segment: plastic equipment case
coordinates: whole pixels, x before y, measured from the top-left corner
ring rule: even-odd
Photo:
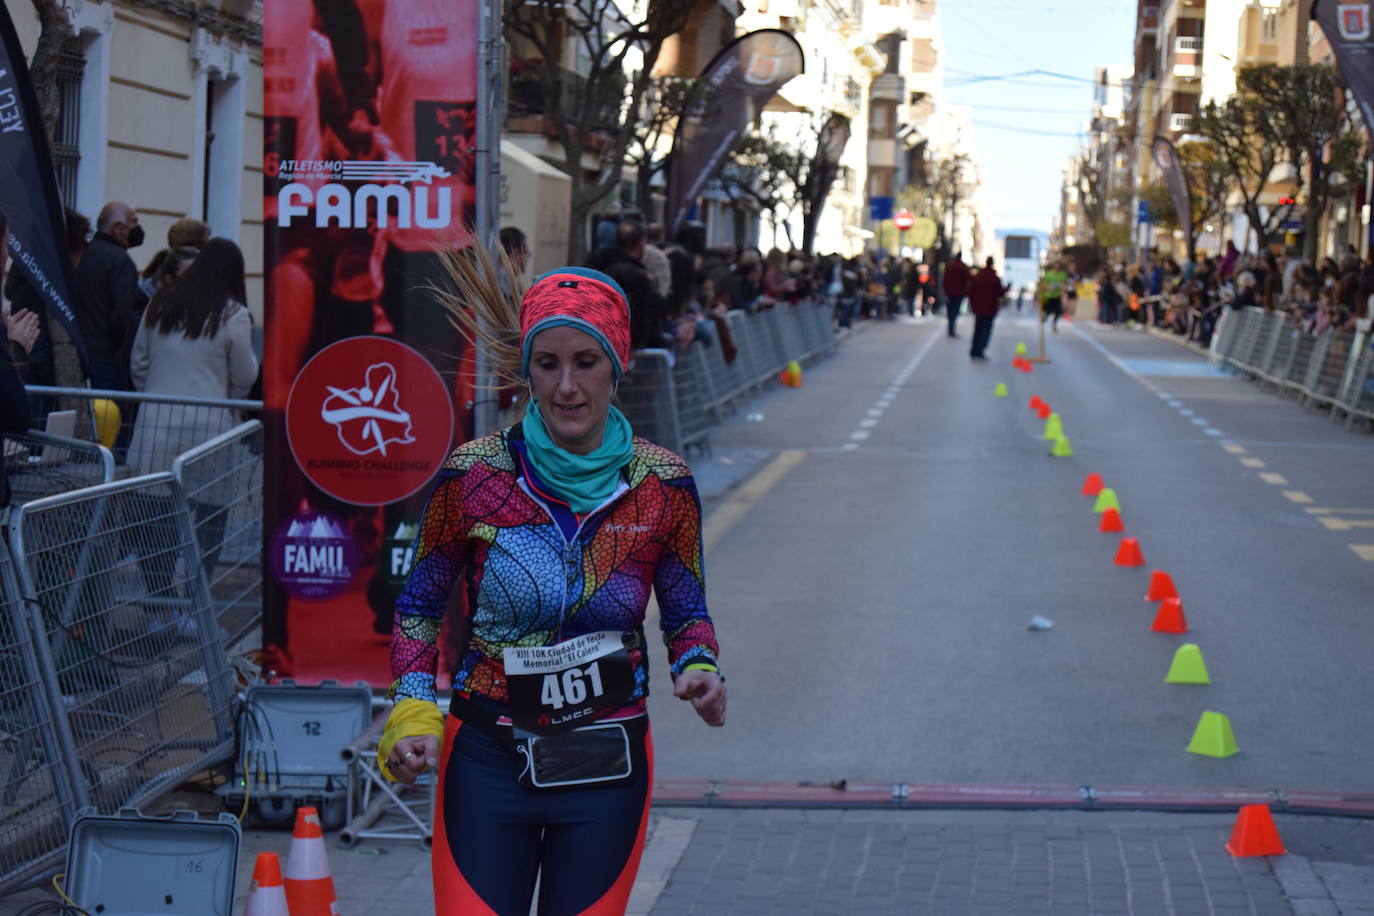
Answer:
[[[65,892],[76,904],[92,916],[144,916],[155,913],[167,916],[232,916],[241,836],[239,826],[233,815],[201,816],[189,811],[178,811],[167,817],[144,816],[136,809],[127,808],[112,816],[98,815],[95,808],[83,808],[77,813],[70,832],[65,871]]]
[[[250,805],[246,820],[265,826],[291,827],[297,806],[312,805],[318,809],[323,827],[331,831],[345,825],[348,787],[348,765],[341,757],[341,751],[370,726],[372,689],[363,681],[350,688],[328,680],[317,686],[303,686],[286,679],[278,684],[255,683],[246,688],[239,728],[241,742],[233,780],[216,790],[227,810],[237,812],[243,807],[246,787]]]

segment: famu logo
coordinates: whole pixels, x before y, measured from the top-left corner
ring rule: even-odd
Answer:
[[[286,182],[277,193],[279,227],[288,227],[312,215],[315,227],[364,228],[371,226],[435,230],[448,228],[452,220],[452,188],[442,184],[435,186],[433,180],[451,178],[450,172],[434,162],[388,162],[309,160],[282,160],[277,167],[277,179]]]
[[[308,600],[324,600],[335,596],[347,588],[352,581],[357,561],[357,550],[342,521],[328,512],[307,509],[287,519],[277,529],[270,546],[270,563],[275,580],[292,596]]]

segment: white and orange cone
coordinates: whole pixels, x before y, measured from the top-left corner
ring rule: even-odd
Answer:
[[[338,909],[321,826],[317,809],[312,806],[303,806],[297,809],[295,826],[284,878],[285,894],[290,910],[290,916],[338,916]]]
[[[276,854],[272,852],[260,852],[255,863],[251,888],[243,916],[289,916],[288,905],[284,887],[280,864]]]

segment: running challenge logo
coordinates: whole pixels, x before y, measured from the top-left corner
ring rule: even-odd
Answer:
[[[396,382],[396,370],[389,362],[371,365],[366,371],[364,384],[358,388],[344,389],[327,386],[331,396],[324,401],[320,418],[336,428],[339,442],[349,451],[359,457],[378,452],[385,457],[389,445],[406,445],[416,441],[411,434],[411,415],[400,407],[400,394]]]
[[[277,226],[286,227],[312,214],[316,228],[326,228],[333,224],[341,228],[390,228],[436,230],[448,228],[452,220],[452,187],[444,184],[434,186],[434,180],[452,178],[452,173],[435,162],[387,162],[284,159],[275,164],[276,174],[267,176],[284,182],[277,194]]]
[[[286,405],[287,439],[297,466],[316,487],[335,498],[356,505],[386,505],[408,497],[422,488],[438,471],[452,446],[455,418],[448,390],[435,368],[411,347],[389,338],[368,336],[343,339],[321,350],[303,368],[293,384]]]

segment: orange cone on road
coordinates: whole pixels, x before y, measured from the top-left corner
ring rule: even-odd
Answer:
[[[1030,400],[1027,408],[1032,411],[1038,411],[1043,402],[1038,395],[1033,395]]]
[[[1120,514],[1115,508],[1107,508],[1102,514],[1098,531],[1106,533],[1119,533],[1125,530]]]
[[[253,873],[252,884],[243,916],[290,916],[278,856],[272,852],[260,852],[257,857]]]
[[[1082,495],[1096,496],[1100,493],[1104,486],[1103,480],[1100,474],[1094,472],[1088,474],[1085,479],[1081,491]]]
[[[296,822],[284,877],[285,891],[292,916],[338,916],[336,898],[317,808],[303,805],[296,811]]]
[[[1241,806],[1230,839],[1225,845],[1226,850],[1235,857],[1282,855],[1286,853],[1268,806],[1263,804]]]
[[[1033,365],[1028,361],[1023,359],[1019,368],[1024,373],[1031,373],[1033,370]]]
[[[1166,598],[1162,603],[1151,626],[1153,632],[1176,634],[1183,634],[1189,632],[1180,598]]]
[[[1115,558],[1115,566],[1138,567],[1145,565],[1142,551],[1136,538],[1126,537],[1121,542]]]
[[[1149,601],[1159,601],[1170,598],[1178,598],[1179,594],[1169,574],[1160,570],[1153,570],[1150,585],[1144,600]]]
[[[1040,419],[1047,419],[1053,412],[1051,407],[1047,402],[1042,402],[1037,412]]]

